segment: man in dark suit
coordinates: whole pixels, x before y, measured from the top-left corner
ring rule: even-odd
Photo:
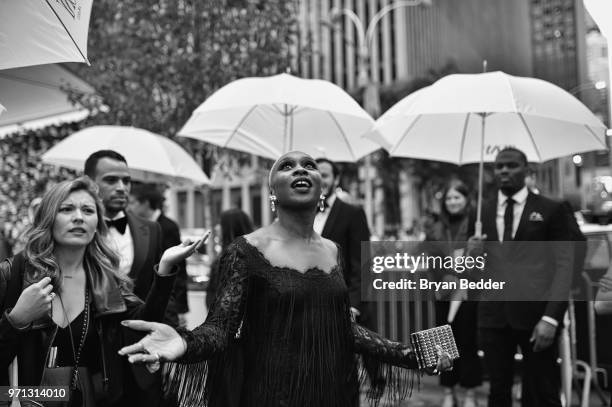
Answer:
[[[146,184],[134,184],[131,189],[130,196],[129,211],[144,219],[156,222],[160,225],[162,232],[162,249],[165,250],[181,243],[180,231],[177,223],[170,219],[162,212],[164,199],[163,195],[156,185]],[[172,323],[182,327],[186,327],[186,314],[189,310],[188,306],[187,291],[187,285],[186,262],[182,261],[178,267],[172,298],[168,305],[167,313],[166,317],[172,317]]]
[[[558,351],[558,335],[567,306],[572,276],[572,251],[564,246],[569,239],[567,215],[562,204],[532,193],[525,185],[527,159],[523,152],[514,148],[507,148],[499,152],[496,158],[494,170],[498,191],[495,199],[483,207],[483,239],[487,240],[486,276],[507,282],[507,286],[501,297],[479,303],[478,318],[481,346],[485,354],[484,360],[490,379],[489,407],[512,407],[512,395],[514,355],[518,344],[523,355],[522,392],[522,405],[531,407],[560,406],[560,368],[557,363]],[[469,246],[473,248],[478,246],[479,237],[472,236]]]
[[[131,180],[126,159],[120,154],[112,150],[100,150],[90,155],[87,159],[84,166],[84,173],[96,182],[99,189],[98,194],[105,209],[104,218],[109,229],[108,236],[112,246],[120,256],[119,272],[126,274],[131,278],[134,284],[133,291],[138,297],[144,300],[148,294],[153,283],[154,266],[158,264],[162,253],[162,243],[161,228],[157,223],[142,219],[126,210],[128,205]],[[161,395],[161,377],[159,373],[150,376],[144,368],[138,378],[129,375],[125,378],[130,382],[126,387],[132,390],[129,395],[130,405],[139,406],[158,406]]]

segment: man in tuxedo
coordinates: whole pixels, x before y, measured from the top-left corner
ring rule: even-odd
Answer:
[[[322,192],[325,197],[324,211],[317,211],[314,222],[314,230],[323,237],[331,240],[338,244],[342,250],[344,267],[344,278],[348,288],[352,314],[355,320],[366,328],[375,329],[374,312],[369,311],[369,305],[361,300],[361,242],[370,240],[370,233],[365,214],[362,208],[347,203],[338,198],[336,191],[339,185],[340,177],[339,169],[335,163],[325,158],[320,158],[316,160],[322,181]],[[372,382],[379,379],[377,373],[372,366],[365,365]],[[359,406],[359,388],[356,384],[354,405]]]
[[[128,165],[124,157],[115,151],[109,150],[100,150],[90,155],[86,161],[84,170],[85,174],[95,181],[99,189],[99,196],[103,203],[105,210],[104,218],[109,228],[109,239],[120,256],[120,264],[119,271],[129,276],[134,282],[134,293],[140,298],[144,300],[149,292],[153,280],[154,266],[158,263],[162,253],[162,245],[161,228],[157,223],[142,219],[126,210],[128,206],[131,181]]]
[[[140,217],[151,221],[156,222],[160,225],[162,233],[162,251],[181,243],[180,231],[177,223],[170,219],[162,212],[164,199],[163,195],[156,185],[148,184],[134,184],[131,189],[130,196],[129,211]],[[181,327],[186,327],[186,313],[189,311],[187,297],[187,283],[186,262],[182,261],[179,265],[175,282],[173,294],[173,301],[168,304],[168,312],[172,317],[177,316],[177,320],[170,322]]]
[[[490,379],[490,391],[488,403],[489,407],[512,407],[512,395],[514,356],[518,344],[523,355],[522,378],[522,405],[531,407],[560,406],[560,368],[557,363],[558,351],[558,336],[566,309],[572,280],[572,250],[565,247],[569,238],[567,214],[562,204],[530,192],[524,183],[528,164],[524,152],[514,148],[505,148],[497,154],[494,170],[498,191],[495,199],[482,208],[483,235],[470,237],[469,248],[477,248],[481,239],[488,240],[486,255],[485,278],[503,277],[511,288],[495,301],[483,301],[479,303],[478,318],[481,347],[485,354],[484,360]]]
[[[111,245],[120,256],[119,272],[123,273],[131,278],[134,284],[133,291],[138,297],[144,300],[148,294],[152,285],[154,273],[154,266],[158,264],[162,253],[162,245],[161,228],[157,223],[142,219],[126,210],[129,202],[129,195],[131,184],[131,179],[126,159],[120,154],[112,150],[100,150],[90,155],[85,162],[84,173],[96,183],[99,189],[98,194],[105,208],[104,218],[109,230],[108,235]],[[158,373],[151,375],[145,369],[141,369],[139,374],[125,376],[129,382],[126,388],[131,390],[129,395],[130,405],[139,406],[160,406],[161,390],[161,375]],[[127,331],[124,335],[134,335],[134,333]],[[171,321],[166,314],[166,320]]]

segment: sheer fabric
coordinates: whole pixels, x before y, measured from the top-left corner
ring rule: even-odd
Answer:
[[[404,345],[390,341],[352,322],[350,318],[350,305],[340,263],[327,273],[315,267],[303,272],[289,268],[272,266],[259,250],[243,238],[238,238],[221,257],[220,283],[216,299],[205,322],[194,330],[180,332],[187,344],[187,352],[178,363],[167,365],[166,391],[177,393],[182,406],[227,406],[230,397],[234,406],[301,407],[350,407],[357,395],[351,393],[356,386],[347,385],[352,381],[365,380],[365,374],[359,372],[356,354],[378,362],[379,372],[386,380],[388,397],[392,399],[405,398],[412,386],[412,373],[417,367],[414,353]],[[235,383],[234,387],[223,384],[229,376]]]

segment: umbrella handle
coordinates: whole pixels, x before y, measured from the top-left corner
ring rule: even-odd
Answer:
[[[479,238],[482,237],[482,222],[479,220],[478,219],[475,223],[475,236]]]

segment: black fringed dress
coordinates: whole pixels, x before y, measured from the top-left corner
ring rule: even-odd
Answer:
[[[386,379],[388,398],[405,398],[411,389],[414,370],[417,366],[415,355],[402,344],[390,341],[352,322],[347,290],[340,263],[328,273],[316,268],[301,272],[290,268],[272,266],[261,252],[243,238],[238,238],[221,257],[220,276],[221,280],[216,299],[206,321],[194,330],[180,332],[187,344],[187,352],[179,362],[166,365],[166,391],[177,394],[180,406],[237,407],[352,407],[354,402],[355,380],[364,380],[364,374],[359,372],[356,354],[377,361],[379,377]]]

